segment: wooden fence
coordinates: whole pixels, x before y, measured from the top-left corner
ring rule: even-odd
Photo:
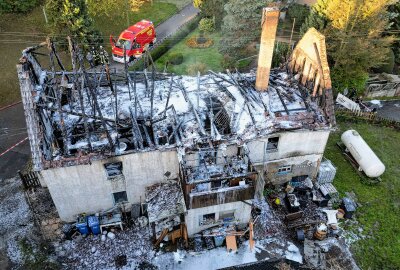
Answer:
[[[41,187],[41,186],[37,172],[31,171],[27,173],[23,173],[20,171],[18,171],[18,173],[20,177],[22,182],[25,189],[28,189],[37,187]]]
[[[365,112],[358,110],[350,110],[346,108],[336,108],[335,110],[336,116],[340,118],[341,117],[348,119],[357,119],[364,120],[371,123],[376,124],[392,127],[399,129],[400,129],[400,122],[397,120],[393,118],[380,116],[375,112]]]

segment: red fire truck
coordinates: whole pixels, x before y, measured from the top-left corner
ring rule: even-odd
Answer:
[[[110,35],[110,41],[112,48],[112,54],[113,60],[124,64],[124,47],[126,51],[126,60],[127,62],[131,61],[136,58],[138,58],[154,44],[156,40],[156,35],[154,26],[152,22],[147,20],[142,20],[134,25],[129,27],[121,33],[117,41]]]

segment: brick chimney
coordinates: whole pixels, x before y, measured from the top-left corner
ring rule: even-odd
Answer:
[[[263,9],[262,25],[262,29],[260,45],[258,64],[257,70],[256,85],[256,89],[259,91],[267,91],[272,60],[274,49],[275,40],[279,17],[279,7],[268,7]]]

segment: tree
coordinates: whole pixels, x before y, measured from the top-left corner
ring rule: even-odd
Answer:
[[[333,60],[332,72],[333,84],[339,91],[345,88],[355,88],[361,92],[364,88],[368,73],[373,67],[378,67],[386,62],[393,38],[389,36],[384,37],[383,33],[389,24],[388,7],[392,1],[390,0],[330,0],[326,12],[329,22],[324,32],[327,37],[328,43],[328,53]]]
[[[397,2],[389,7],[390,17],[390,25],[389,34],[392,34],[397,37],[395,42],[393,42],[392,49],[394,53],[395,58],[395,62],[400,65],[400,2]]]
[[[314,27],[325,35],[327,42],[327,49],[330,62],[333,85],[339,92],[345,88],[355,88],[360,92],[364,89],[365,83],[368,77],[368,73],[372,68],[380,66],[386,62],[391,44],[394,39],[390,36],[384,36],[385,31],[389,25],[389,15],[388,8],[393,1],[391,0],[320,0],[313,6],[310,14],[301,28],[301,32],[305,33],[310,27]]]
[[[71,36],[81,47],[86,48],[91,45],[96,45],[103,42],[100,32],[94,29],[92,20],[88,13],[87,5],[85,0],[66,0],[62,1],[56,0],[48,0],[46,4],[46,10],[48,11],[49,23],[53,37],[56,38],[61,38],[65,42],[66,36]]]
[[[297,4],[299,3],[294,3],[290,5],[289,4],[288,12],[288,16],[292,19],[296,19],[296,25],[302,25],[310,13],[310,9],[307,5]]]
[[[226,15],[223,20],[222,31],[222,38],[219,49],[222,53],[235,58],[239,58],[246,54],[246,48],[252,43],[260,39],[261,27],[262,9],[272,2],[272,0],[249,0],[244,3],[242,0],[230,0],[225,6]]]
[[[225,15],[224,6],[228,1],[229,0],[194,0],[193,4],[194,4],[195,7],[199,8],[204,15],[206,17],[214,20],[214,25],[218,31],[221,27],[222,21]]]
[[[326,14],[328,3],[332,0],[318,0],[317,3],[316,3],[312,6],[311,11],[305,21],[302,25],[300,31],[301,35],[304,35],[307,30],[312,27],[320,31],[326,28],[328,21],[328,19]]]
[[[40,3],[39,2],[38,0],[0,0],[0,14],[3,13],[9,13],[11,12],[16,13],[20,13],[27,12],[31,10]]]

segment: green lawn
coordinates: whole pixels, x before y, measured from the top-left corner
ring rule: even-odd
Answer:
[[[156,65],[158,70],[164,70],[165,64],[171,54],[176,53],[182,53],[184,58],[183,63],[179,65],[168,65],[167,72],[172,72],[179,75],[187,74],[188,69],[191,65],[201,63],[207,66],[205,70],[222,71],[221,62],[223,57],[218,51],[218,46],[220,39],[220,34],[216,33],[208,34],[207,37],[213,39],[214,43],[211,47],[202,49],[196,48],[191,48],[186,45],[186,41],[190,38],[199,34],[199,30],[197,29],[177,44],[172,48],[165,54],[156,61]]]
[[[0,64],[0,106],[1,106],[20,100],[20,93],[16,69],[16,65],[23,49],[29,46],[37,44],[45,39],[45,35],[41,34],[45,32],[45,22],[42,11],[39,7],[28,14],[24,15],[6,14],[2,14],[0,17],[0,53],[1,57]],[[14,32],[7,35],[3,32]]]
[[[338,169],[334,184],[343,197],[345,192],[355,191],[354,192],[362,206],[357,210],[356,217],[364,230],[363,234],[371,237],[354,243],[353,250],[360,266],[364,269],[400,269],[400,231],[399,227],[400,213],[400,132],[390,128],[374,126],[364,123],[351,123],[338,121],[340,130],[331,134],[325,154],[328,159],[332,160]],[[357,130],[386,166],[386,170],[382,177],[383,182],[376,186],[371,186],[362,184],[358,175],[336,146],[336,142],[340,140],[340,134],[349,129],[353,129]]]
[[[153,2],[153,5],[149,2],[144,4],[138,12],[129,12],[129,21],[130,25],[132,25],[140,20],[145,19],[152,21],[156,25],[160,24],[179,11],[176,5],[172,3],[168,3],[165,1],[158,0]],[[116,36],[120,34],[122,31],[128,27],[127,19],[125,14],[122,15],[113,17],[113,18],[104,17],[102,16],[94,18],[94,24],[97,29],[101,31],[106,38],[105,43],[108,44],[108,37],[111,33]],[[170,2],[175,2],[171,0]]]
[[[42,10],[39,6],[31,12],[24,14],[3,14],[0,18],[0,53],[1,57],[0,64],[0,107],[20,100],[20,93],[16,71],[16,65],[21,55],[21,51],[28,46],[35,45],[45,40],[47,31]],[[156,26],[178,12],[178,6],[181,7],[189,0],[155,0],[152,6],[150,2],[143,6],[139,12],[131,12],[129,17],[131,25],[142,19],[147,19],[152,20]],[[99,18],[94,18],[96,28],[101,31],[105,39],[105,44],[109,46],[108,36],[111,34],[118,35],[127,25],[126,17],[117,16],[114,18],[103,17]],[[5,35],[4,32],[9,32],[9,35]]]
[[[157,0],[154,2],[164,2],[173,4],[177,6],[179,8],[177,9],[181,9],[185,6],[193,2],[193,0]]]

